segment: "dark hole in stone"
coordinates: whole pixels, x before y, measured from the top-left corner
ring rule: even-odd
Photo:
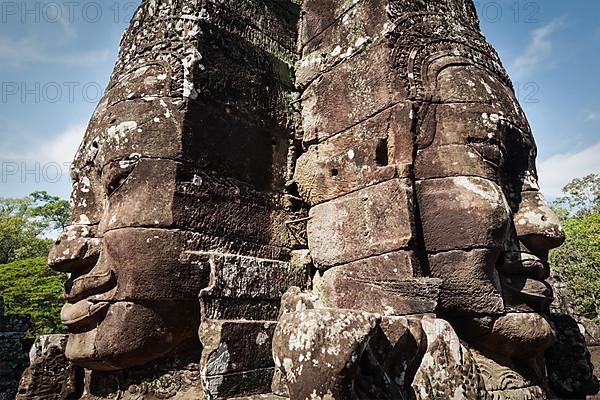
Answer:
[[[338,176],[339,174],[339,173],[338,169],[335,169],[335,168],[331,170],[331,176],[334,177]]]
[[[287,193],[295,197],[296,197],[300,198],[299,189],[297,183],[298,182],[293,181],[291,182],[290,182],[286,185],[286,189]]]
[[[385,139],[379,139],[376,149],[376,157],[375,159],[378,166],[386,166],[389,164],[388,151],[388,142],[387,138],[383,138]]]

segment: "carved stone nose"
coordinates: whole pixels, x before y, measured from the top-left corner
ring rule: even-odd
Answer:
[[[98,259],[100,252],[100,239],[88,237],[90,232],[89,227],[77,226],[69,226],[60,234],[48,257],[48,266],[56,271],[72,273],[88,268],[94,265]]]
[[[542,194],[536,191],[530,191],[522,193],[522,199],[519,211],[515,214],[514,219],[516,230],[520,241],[529,249],[534,252],[546,252],[551,249],[559,246],[565,241],[565,234],[558,217],[546,202]]]

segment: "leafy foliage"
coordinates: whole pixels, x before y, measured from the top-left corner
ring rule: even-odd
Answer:
[[[596,174],[591,174],[579,179],[575,179],[562,189],[564,196],[558,198],[555,205],[571,213],[581,215],[600,211],[600,176]]]
[[[55,230],[59,229],[61,230],[65,228],[70,218],[69,202],[61,199],[59,197],[50,195],[44,191],[38,191],[32,193],[30,197],[32,201],[29,213],[31,217],[36,218],[43,229]]]
[[[45,334],[65,332],[65,328],[60,321],[60,311],[63,304],[63,283],[66,278],[64,274],[50,270],[47,265],[47,258],[39,257],[40,258],[27,259],[0,265],[0,296],[4,297],[6,314],[21,315],[31,315],[32,326],[26,335],[31,338]]]
[[[600,176],[593,174],[580,179],[576,179],[563,188],[564,196],[558,199],[554,205],[562,219],[567,239],[563,246],[552,251],[550,255],[550,260],[554,268],[560,272],[564,281],[572,294],[579,313],[583,316],[600,322],[600,200]]]
[[[67,224],[69,217],[69,206],[68,202],[45,192],[35,192],[24,198],[0,198],[0,265],[21,259],[47,256],[49,250],[53,242],[42,235],[57,229],[62,229]]]
[[[62,294],[65,275],[51,270],[47,267],[47,256],[53,241],[43,235],[65,227],[70,217],[68,202],[45,192],[35,192],[25,198],[0,198],[0,294],[4,299],[7,314],[30,315],[32,323],[28,336],[33,337],[44,334],[64,332],[65,328],[60,322],[60,310],[64,301]]]

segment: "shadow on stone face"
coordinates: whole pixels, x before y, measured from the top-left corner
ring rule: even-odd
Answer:
[[[549,385],[557,395],[569,398],[586,394],[591,395],[597,393],[600,387],[598,380],[594,375],[594,366],[591,361],[590,353],[586,344],[586,339],[582,333],[582,328],[574,318],[568,315],[550,314],[550,320],[557,337],[557,342],[545,352],[545,357],[548,373]]]
[[[20,376],[28,365],[27,350],[32,342],[28,339],[23,339],[30,326],[30,318],[27,316],[9,315],[5,315],[4,304],[4,299],[0,296],[0,400],[13,400],[16,392]]]
[[[69,361],[65,356],[68,335],[50,335],[38,338],[32,349],[32,362],[22,376],[16,400],[77,400],[120,399],[124,400],[145,399],[160,399],[195,400],[203,398],[198,363],[200,355],[197,339],[192,340],[177,349],[178,356],[160,359],[152,365],[115,372],[104,372],[85,370]]]

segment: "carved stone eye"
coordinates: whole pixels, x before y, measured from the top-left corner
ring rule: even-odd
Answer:
[[[134,160],[125,160],[113,162],[105,166],[102,172],[102,180],[106,195],[110,197],[113,194],[123,185],[139,162],[139,158]]]

